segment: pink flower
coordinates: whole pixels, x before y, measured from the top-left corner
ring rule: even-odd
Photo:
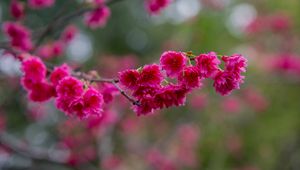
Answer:
[[[112,102],[114,96],[118,94],[119,94],[119,92],[117,88],[113,85],[112,84],[104,83],[102,88],[101,89],[101,94],[103,95],[103,99],[105,103],[109,103]]]
[[[229,57],[227,56],[223,56],[222,59],[225,63],[226,71],[232,72],[237,75],[241,74],[242,72],[246,72],[247,62],[247,61],[242,55],[238,54],[235,54]]]
[[[59,83],[56,88],[57,93],[58,97],[69,98],[76,98],[81,97],[84,91],[83,88],[83,83],[79,80],[73,77],[68,76],[68,77],[63,78]]]
[[[267,109],[268,105],[268,100],[260,92],[255,89],[249,88],[244,93],[244,98],[247,104],[257,112],[261,112]]]
[[[38,55],[41,57],[45,58],[46,59],[50,59],[54,57],[60,56],[64,53],[65,47],[65,46],[64,42],[60,41],[54,41],[56,42],[52,42],[44,45],[40,47],[39,47],[38,51]]]
[[[196,64],[197,68],[198,67],[201,79],[202,78],[208,78],[214,76],[214,74],[218,71],[219,67],[219,64],[221,64],[221,62],[217,57],[216,53],[212,52],[211,52],[207,54],[201,54],[197,57],[195,58]]]
[[[232,90],[241,88],[240,87],[240,83],[242,83],[244,77],[242,76],[241,75],[238,79],[233,73],[225,71],[219,71],[214,78],[214,83],[213,85],[216,91],[222,95],[226,95],[230,94]]]
[[[84,100],[83,102],[82,98],[77,98],[79,99],[76,99],[72,101],[71,102],[69,106],[70,106],[70,111],[72,115],[76,114],[74,115],[80,118],[81,119],[88,117],[87,116],[87,115],[84,111]]]
[[[103,97],[101,93],[95,89],[91,87],[89,87],[84,93],[83,87],[83,83],[75,78],[73,77],[68,76],[59,81],[59,83],[57,87],[56,86],[57,93],[56,106],[63,111],[68,115],[74,115],[80,118],[81,119],[88,117],[92,115],[99,116],[101,115],[103,102]]]
[[[38,56],[43,57],[41,58],[49,59],[53,57],[52,48],[52,44],[50,43],[43,45],[39,47],[37,52]]]
[[[256,18],[248,25],[247,26],[245,29],[245,32],[249,34],[252,34],[259,33],[265,30],[266,28],[267,21],[266,23],[265,19],[266,18],[258,17]]]
[[[32,85],[31,90],[29,93],[29,99],[35,102],[43,102],[49,100],[50,98],[55,96],[55,88],[51,85],[47,83],[43,82],[39,82]]]
[[[32,81],[34,80],[24,77],[22,77],[21,80],[21,84],[24,88],[24,89],[28,90],[32,89],[32,87],[35,82]]]
[[[137,81],[139,77],[139,72],[136,70],[124,70],[126,71],[119,72],[119,79],[121,84],[127,88],[132,89],[132,90],[137,88]]]
[[[153,112],[154,106],[154,102],[152,97],[145,97],[140,100],[139,101],[139,105],[135,105],[134,108],[134,110],[137,114],[137,116],[144,115],[146,115]]]
[[[203,94],[199,95],[201,94],[195,94],[197,95],[192,95],[192,96],[189,101],[190,104],[193,109],[201,110],[205,108],[208,104],[209,103],[208,96]]]
[[[231,91],[235,89],[239,89],[240,84],[243,83],[244,76],[241,75],[241,73],[246,71],[247,61],[242,55],[237,54],[230,57],[224,56],[223,55],[222,59],[225,63],[225,71],[219,71],[214,78],[214,86],[217,92],[221,94],[222,95],[228,95]]]
[[[222,101],[221,105],[223,110],[226,112],[233,113],[237,113],[241,111],[241,103],[239,99],[234,97],[228,97],[230,98],[225,98],[224,101]]]
[[[167,76],[171,77],[175,77],[178,76],[181,71],[182,71],[186,64],[186,57],[183,53],[179,52],[172,51],[168,51],[163,53],[160,59],[160,62],[162,69],[166,71]]]
[[[50,76],[50,80],[53,84],[53,85],[57,86],[59,84],[60,80],[61,80],[65,77],[70,76],[70,71],[71,73],[70,67],[66,64],[64,64],[58,67],[55,67]]]
[[[31,80],[33,82],[41,82],[44,78],[45,80],[47,69],[46,71],[46,66],[44,64],[39,58],[35,57],[31,56],[33,57],[31,57],[27,59],[22,62],[22,71],[24,72],[24,76],[27,80]]]
[[[274,58],[271,60],[268,61],[271,63],[271,68],[277,71],[289,74],[295,76],[299,76],[300,74],[300,58],[297,56],[290,54],[284,54],[284,55]]]
[[[200,132],[199,128],[195,125],[191,124],[182,124],[184,125],[180,125],[178,131],[179,138],[180,138],[183,145],[187,145],[187,147],[190,147],[194,145],[197,145],[197,142],[200,137]]]
[[[154,64],[150,65],[145,65],[142,70],[140,74],[140,76],[138,80],[138,84],[141,86],[159,86],[161,82],[163,79],[163,77],[161,73],[158,65]]]
[[[147,10],[151,13],[149,14],[156,14],[160,12],[161,10],[165,8],[170,4],[171,0],[146,0],[146,6]]]
[[[83,94],[84,109],[84,113],[87,115],[95,115],[100,116],[102,111],[103,99],[103,98],[102,94],[95,89],[91,87],[85,92],[84,96]]]
[[[107,21],[110,16],[110,9],[106,6],[102,6],[104,5],[100,6],[93,11],[86,13],[84,19],[85,24],[89,27],[95,29],[93,28],[103,27],[105,26]]]
[[[175,85],[170,84],[158,90],[154,97],[154,105],[155,109],[161,109],[165,107],[167,108],[173,106],[180,106],[184,104],[186,100],[186,95],[189,91],[181,86]]]
[[[23,18],[25,14],[24,11],[24,4],[21,2],[17,0],[12,0],[10,6],[10,11],[11,15],[17,19],[19,19]]]
[[[275,14],[277,15],[272,15],[274,16],[269,17],[270,27],[273,31],[279,31],[277,32],[289,30],[292,26],[292,24],[291,20],[288,16],[281,14]]]
[[[53,56],[61,56],[63,53],[65,48],[65,44],[61,41],[57,41],[53,42],[52,46],[52,50]]]
[[[67,114],[67,115],[71,114],[71,110],[70,106],[71,104],[74,100],[73,98],[59,97],[57,97],[55,101],[56,107]]]
[[[156,86],[151,87],[153,86],[140,86],[136,89],[135,90],[132,95],[138,99],[140,99],[146,97],[154,96],[159,89],[162,87],[158,86],[154,87]]]
[[[55,0],[28,0],[29,7],[30,7],[34,9],[38,9],[47,8],[53,6],[55,2]]]
[[[32,42],[31,41],[31,33],[28,28],[18,23],[10,22],[5,22],[3,25],[3,30],[5,34],[9,37],[11,46],[20,50],[27,51],[31,50],[33,46]]]
[[[181,85],[185,86],[187,88],[195,88],[200,87],[201,83],[200,80],[199,71],[198,73],[198,68],[194,66],[188,66],[190,67],[185,67],[184,69],[180,74],[178,78],[179,81]]]
[[[90,129],[95,129],[97,134],[98,135],[99,135],[99,128],[103,127],[106,127],[115,123],[118,121],[118,113],[112,110],[105,110],[105,111],[101,113],[101,116],[97,115],[91,115],[86,119],[85,123],[87,128]],[[104,128],[103,131],[107,130]],[[100,131],[101,135],[102,133],[102,131]]]
[[[65,43],[68,43],[73,40],[76,35],[78,31],[76,26],[72,25],[68,25],[70,26],[66,27],[61,36],[60,39],[62,41]]]

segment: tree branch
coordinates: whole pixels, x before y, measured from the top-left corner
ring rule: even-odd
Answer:
[[[10,150],[20,155],[31,159],[37,161],[46,162],[54,164],[63,165],[65,162],[65,160],[57,160],[50,157],[47,151],[44,151],[39,149],[35,149],[23,144],[16,139],[4,132],[3,131],[0,135],[0,144],[4,146]]]

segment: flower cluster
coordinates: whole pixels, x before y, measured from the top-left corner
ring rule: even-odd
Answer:
[[[294,54],[292,54],[286,53],[288,54],[283,54],[268,60],[269,64],[271,68],[271,71],[277,71],[275,72],[285,73],[286,75],[290,75],[295,77],[299,77],[300,75],[300,57]]]
[[[55,96],[55,91],[54,87],[50,83],[46,81],[46,75],[47,71],[46,67],[40,59],[36,57],[30,57],[22,62],[22,70],[24,74],[22,78],[22,84],[24,87],[29,93],[29,99],[36,102],[42,102],[47,100],[54,96]]]
[[[77,32],[77,28],[73,25],[69,25],[69,26],[65,28],[65,29],[62,33],[59,39],[55,41],[51,42],[49,42],[40,46],[37,51],[38,56],[39,56],[46,59],[51,59],[55,57],[63,55],[67,45],[73,40]]]
[[[106,25],[107,21],[110,16],[110,9],[102,2],[104,1],[95,0],[93,4],[93,5],[97,7],[92,11],[85,14],[84,19],[85,24],[89,27],[94,29],[100,27],[104,27]]]
[[[133,69],[126,70],[119,73],[119,79],[121,84],[127,89],[132,91],[132,95],[140,102],[134,106],[134,108],[138,115],[144,115],[152,112],[158,109],[167,108],[173,106],[179,106],[184,104],[186,99],[186,95],[193,89],[201,87],[201,81],[206,78],[210,78],[214,80],[214,86],[216,91],[222,95],[228,95],[233,89],[239,89],[239,85],[243,82],[244,76],[240,75],[246,71],[246,60],[242,55],[223,56],[222,59],[225,63],[225,68],[223,71],[219,66],[221,62],[215,52],[211,52],[207,54],[201,54],[197,56],[180,52],[168,51],[163,53],[160,59],[160,65],[154,64],[145,66],[137,70]],[[173,79],[177,79],[176,83],[167,82],[167,78]],[[195,65],[190,64],[195,61]],[[189,64],[187,64],[189,59]]]
[[[69,115],[74,115],[80,118],[84,118],[93,115],[100,116],[102,111],[103,99],[102,94],[93,87],[87,85],[85,86],[83,82],[76,78],[71,75],[71,70],[68,65],[64,64],[58,67],[55,67],[49,76],[49,81],[47,78],[47,70],[45,65],[39,58],[31,56],[26,56],[22,63],[22,70],[24,74],[22,78],[22,84],[29,93],[29,99],[36,102],[41,102],[46,101],[53,97],[55,97],[57,108]]]
[[[238,54],[229,57],[227,56],[223,56],[222,59],[225,63],[225,69],[224,71],[219,69],[214,77],[214,82],[213,86],[214,86],[216,91],[222,95],[228,95],[232,90],[240,88],[240,84],[243,83],[244,78],[245,77],[240,74],[246,71],[247,61],[244,57]]]
[[[30,30],[26,27],[16,22],[5,22],[3,25],[3,30],[4,34],[8,37],[10,41],[10,45],[18,50],[27,51],[31,50],[33,46],[31,39],[31,34]]]
[[[24,17],[25,13],[24,14],[25,9],[24,4],[21,2],[17,0],[12,0],[10,6],[10,12],[13,17],[17,19],[20,19]]]
[[[161,10],[165,8],[170,4],[171,0],[146,0],[146,7],[148,11],[152,14],[156,14],[160,12]]]
[[[196,56],[190,53],[186,53],[173,51],[167,51],[162,54],[160,60],[160,64],[150,64],[138,69],[129,69],[119,72],[119,80],[115,80],[102,82],[102,87],[98,86],[99,90],[92,86],[90,78],[86,78],[82,81],[74,76],[69,66],[65,64],[48,71],[50,73],[47,77],[47,69],[45,65],[38,57],[26,55],[21,55],[22,63],[22,70],[24,74],[22,78],[22,84],[29,93],[29,99],[36,102],[40,102],[47,101],[54,96],[57,108],[69,115],[74,115],[80,118],[84,118],[93,115],[100,116],[104,103],[108,104],[112,101],[115,95],[120,92],[134,104],[134,109],[137,115],[145,115],[159,109],[167,108],[173,106],[180,106],[185,103],[187,94],[196,88],[200,88],[204,79],[211,78],[214,82],[215,91],[223,95],[227,95],[235,89],[238,89],[244,78],[241,74],[246,71],[247,61],[242,55],[222,56],[221,60],[225,63],[223,71],[220,67],[221,61],[216,54],[213,52]],[[114,83],[118,82],[128,90],[132,91],[133,99],[125,93],[119,86]]]
[[[273,14],[275,15],[265,16],[260,16],[256,18],[247,26],[245,31],[250,34],[255,34],[268,31],[277,32],[286,32],[286,31],[291,29],[292,25],[291,18],[283,14]]]

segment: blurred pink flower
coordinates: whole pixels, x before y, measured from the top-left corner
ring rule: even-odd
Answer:
[[[77,27],[74,25],[70,25],[68,26],[64,29],[64,30],[61,35],[60,40],[64,42],[64,43],[68,43],[72,41],[76,35],[78,31]]]
[[[167,7],[171,2],[171,0],[145,0],[146,9],[147,9],[150,14],[156,14],[160,13],[160,11]]]
[[[208,98],[207,95],[203,95],[202,93],[201,95],[195,94],[197,95],[192,95],[190,98],[189,102],[191,106],[192,107],[198,110],[202,110],[203,109],[207,106],[208,102]]]
[[[24,5],[23,3],[17,0],[12,0],[10,4],[10,14],[17,19],[19,19],[23,18],[25,14],[25,10]]]
[[[27,51],[31,50],[33,47],[33,45],[31,39],[31,34],[30,30],[26,27],[18,23],[14,22],[4,22],[3,25],[3,31],[9,38],[11,46],[18,49],[18,50]]]
[[[110,10],[107,6],[101,5],[93,11],[86,13],[84,19],[85,24],[89,27],[93,29],[100,27],[104,27],[106,25],[107,21],[110,16]]]
[[[242,109],[240,99],[239,99],[235,97],[228,97],[224,98],[221,104],[221,107],[223,111],[230,113],[239,113],[241,110]]]
[[[33,9],[40,9],[50,7],[54,5],[55,1],[56,0],[28,0],[28,4],[30,8],[31,7]]]
[[[251,88],[249,88],[244,91],[244,100],[246,100],[247,104],[257,112],[261,112],[268,108],[268,100],[264,97],[262,93],[261,93],[255,89]]]

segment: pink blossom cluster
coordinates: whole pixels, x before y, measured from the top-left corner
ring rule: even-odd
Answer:
[[[282,55],[275,57],[270,60],[269,61],[271,65],[270,66],[273,72],[273,70],[274,70],[278,72],[285,73],[292,76],[299,77],[300,75],[300,57],[296,55],[292,54],[282,54]]]
[[[53,97],[55,97],[57,108],[63,111],[68,115],[72,115],[76,116],[80,118],[84,118],[92,115],[101,116],[103,101],[103,97],[101,93],[93,87],[86,85],[80,80],[76,78],[71,75],[71,70],[68,65],[64,64],[58,67],[55,67],[49,76],[49,81],[47,78],[47,70],[45,65],[39,58],[31,56],[26,56],[22,63],[22,70],[24,74],[22,78],[22,84],[29,93],[29,99],[36,102],[41,102],[46,101]]]
[[[55,2],[55,0],[28,0],[28,4],[30,8],[34,9],[38,9],[47,8],[53,6]]]
[[[25,59],[22,63],[22,70],[24,74],[23,75],[21,82],[24,88],[28,91],[29,95],[29,99],[36,102],[42,102],[48,100],[52,97],[55,96],[55,90],[54,86],[49,83],[46,79],[47,70],[46,67],[40,59],[36,57],[32,57]]]
[[[43,45],[38,48],[37,54],[41,57],[45,59],[51,59],[55,57],[60,56],[63,54],[65,47],[65,43],[62,43],[64,42],[58,40],[58,41],[51,42]]]
[[[19,23],[15,22],[5,22],[2,28],[4,33],[8,38],[10,42],[11,47],[15,48],[18,50],[24,51],[28,51],[32,49],[33,47],[33,45],[31,39],[31,32],[28,28],[24,26]]]
[[[37,52],[38,56],[39,56],[46,59],[51,59],[55,57],[63,55],[64,52],[66,47],[74,38],[77,32],[77,28],[73,25],[69,25],[71,26],[66,27],[64,31],[62,33],[59,39],[55,41],[46,43],[39,47]]]
[[[19,0],[11,0],[10,6],[9,7],[9,11],[12,16],[16,19],[18,20],[23,18],[25,15],[25,10],[26,4],[23,2]],[[50,7],[54,5],[55,1],[56,0],[28,0],[27,2],[28,6],[32,9],[41,9]]]
[[[91,11],[86,13],[84,17],[84,23],[89,27],[93,29],[101,27],[103,27],[106,25],[107,21],[111,14],[110,10],[105,4],[103,0],[94,0],[93,3],[93,4],[95,7],[95,9]]]
[[[211,52],[206,54],[201,54],[198,56],[191,56],[182,52],[168,51],[161,55],[160,61],[160,65],[154,64],[150,65],[146,65],[142,68],[138,69],[129,69],[119,73],[119,79],[121,84],[127,89],[132,91],[132,95],[139,101],[139,104],[135,105],[134,108],[138,115],[144,115],[152,112],[158,109],[167,108],[173,106],[180,106],[184,104],[186,99],[186,95],[193,89],[201,87],[201,82],[203,79],[210,78],[214,80],[214,86],[216,91],[222,95],[227,95],[235,89],[239,89],[240,85],[243,82],[244,76],[240,75],[246,71],[247,61],[242,55],[223,56],[222,59],[225,64],[225,68],[223,71],[219,66],[221,62],[215,52]],[[177,82],[171,82],[167,81],[167,77],[172,80],[175,78]],[[190,64],[194,61],[195,65]]]
[[[150,14],[158,14],[161,10],[165,8],[170,4],[171,0],[146,0],[145,3],[146,7]]]
[[[70,25],[66,27],[62,33],[60,37],[60,41],[65,42],[63,43],[68,43],[72,41],[75,37],[78,32],[78,30],[76,26],[74,25]]]
[[[23,18],[25,14],[25,7],[24,3],[23,3],[18,0],[12,0],[10,6],[10,13],[14,18],[19,19]]]
[[[258,33],[266,31],[281,32],[291,29],[292,25],[292,23],[291,19],[287,16],[283,14],[273,14],[275,15],[257,17],[257,18],[252,21],[246,28],[246,32],[252,34]]]

